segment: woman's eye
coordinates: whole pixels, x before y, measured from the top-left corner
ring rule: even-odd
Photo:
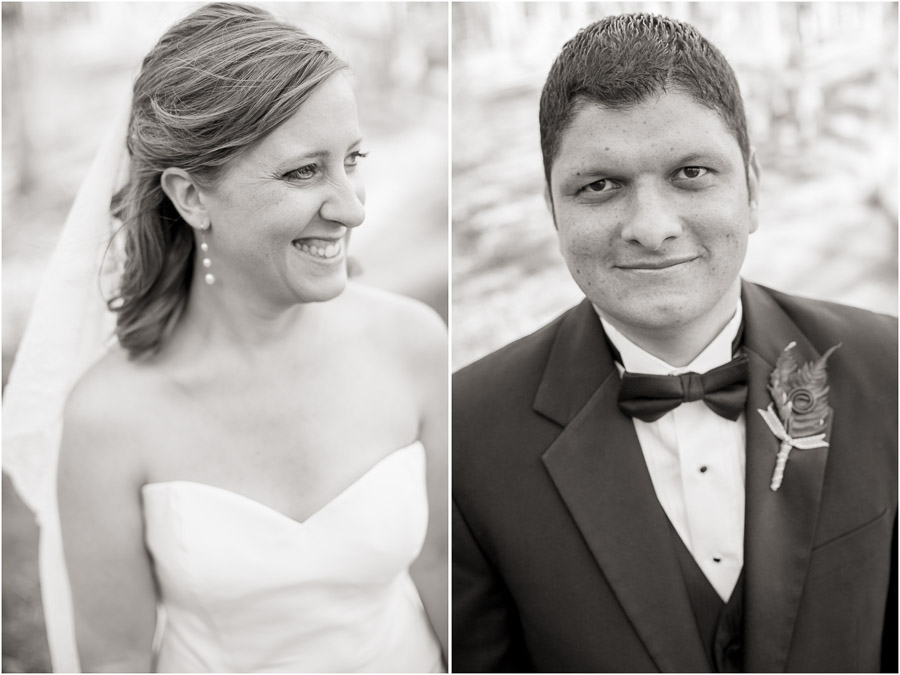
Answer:
[[[350,154],[346,162],[346,166],[356,166],[358,163],[358,159],[367,157],[369,153],[361,151],[356,151]]]
[[[317,168],[315,164],[310,164],[290,171],[285,174],[286,178],[297,180],[308,180],[314,177],[317,173]]]
[[[703,167],[691,166],[682,168],[676,173],[676,177],[680,177],[677,175],[681,173],[683,177],[689,179],[694,179],[702,177],[710,172],[709,170]]]

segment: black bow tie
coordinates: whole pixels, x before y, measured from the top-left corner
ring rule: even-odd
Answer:
[[[649,422],[654,422],[670,411],[678,407],[681,403],[702,400],[714,413],[733,421],[737,419],[745,406],[747,394],[748,359],[745,354],[740,354],[728,363],[701,374],[690,372],[678,375],[651,375],[623,372],[618,401],[620,409],[627,415]]]

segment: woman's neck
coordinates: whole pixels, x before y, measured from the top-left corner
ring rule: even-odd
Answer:
[[[316,303],[275,305],[261,300],[254,300],[235,293],[228,293],[200,281],[195,283],[189,296],[185,310],[173,332],[169,346],[173,352],[195,354],[199,351],[206,355],[245,359],[249,362],[254,362],[265,356],[280,353],[282,347],[295,342],[298,326],[302,323],[314,322],[321,309]]]

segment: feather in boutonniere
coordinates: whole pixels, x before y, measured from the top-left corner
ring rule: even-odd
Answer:
[[[799,366],[791,351],[796,343],[792,342],[783,351],[777,360],[775,368],[771,374],[768,389],[775,405],[770,404],[766,410],[758,410],[772,432],[781,442],[770,487],[774,491],[778,490],[782,482],[785,467],[792,449],[807,449],[828,447],[824,431],[828,417],[832,411],[828,404],[827,359],[840,345],[833,346],[815,361]]]

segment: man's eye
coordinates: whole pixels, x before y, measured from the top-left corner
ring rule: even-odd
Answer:
[[[308,180],[314,177],[317,172],[317,168],[315,164],[310,164],[290,171],[285,174],[285,177],[289,179],[300,180]]]
[[[703,167],[690,166],[688,167],[683,167],[677,172],[676,177],[678,177],[678,174],[682,174],[684,178],[691,179],[699,178],[709,173],[709,170]]]
[[[585,192],[599,193],[608,192],[614,189],[617,186],[614,182],[608,179],[601,179],[588,184],[581,190]]]

